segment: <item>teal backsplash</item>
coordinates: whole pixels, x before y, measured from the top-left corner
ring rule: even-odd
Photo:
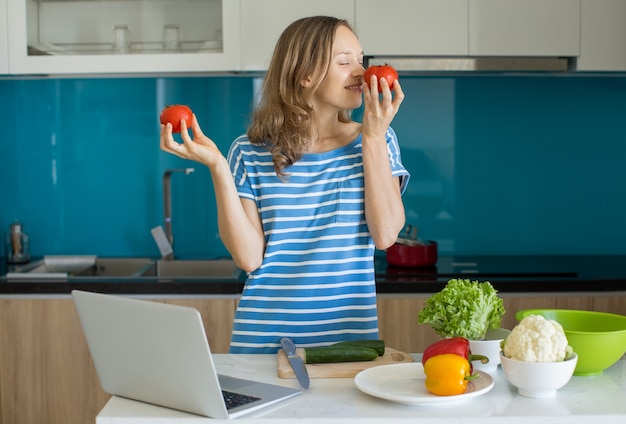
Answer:
[[[626,77],[622,76],[474,75],[469,76],[401,77],[406,99],[392,125],[399,136],[404,162],[413,176],[404,197],[407,221],[419,227],[421,238],[438,241],[440,254],[626,254]],[[165,169],[195,167],[196,173],[172,175],[173,221],[176,254],[181,258],[228,256],[219,238],[210,174],[206,168],[159,151],[158,113],[165,104],[182,103],[192,106],[205,132],[213,138],[225,155],[232,139],[245,131],[258,79],[251,77],[219,77],[64,79],[0,79],[0,114],[4,121],[0,150],[0,232],[4,237],[11,221],[20,220],[31,239],[31,254],[96,254],[102,256],[160,256],[149,230],[163,223],[162,176]]]

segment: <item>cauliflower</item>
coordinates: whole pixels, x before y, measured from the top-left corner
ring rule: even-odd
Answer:
[[[556,362],[565,360],[569,352],[568,341],[562,327],[558,322],[551,320],[546,320],[543,316],[537,315],[528,315],[516,326],[503,342],[502,350],[504,355],[512,359],[529,362]]]

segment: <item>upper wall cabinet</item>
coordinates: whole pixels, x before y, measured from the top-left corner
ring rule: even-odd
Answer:
[[[466,56],[468,52],[468,0],[387,0],[383,2],[379,0],[356,0],[356,31],[367,56],[380,55],[384,56],[403,55],[446,56]]]
[[[469,55],[475,56],[578,56],[580,51],[580,0],[469,0]]]
[[[377,0],[356,0],[356,29],[367,55],[399,56],[578,56],[580,40],[580,0],[387,0],[384,4],[385,13],[381,13],[381,2]]]
[[[276,43],[280,35],[289,24],[300,18],[316,15],[328,15],[345,19],[353,25],[354,21],[354,0],[241,0],[241,63],[243,71],[255,71],[267,69]]]
[[[287,25],[300,17],[322,14],[344,18],[353,24],[366,55],[385,56],[474,57],[487,56],[559,56],[578,57],[578,71],[626,71],[626,50],[623,46],[626,35],[626,0],[386,0],[269,0],[0,0],[0,74],[73,74],[77,75],[199,73],[231,71],[262,71],[267,69],[277,39]]]
[[[84,74],[199,72],[235,70],[239,68],[239,1],[227,0],[121,0],[117,1],[95,0],[78,1],[56,0],[1,0],[7,2],[9,72],[16,74]]]
[[[0,0],[0,75],[8,73],[8,42],[7,19],[7,14],[6,16],[7,9],[6,0]]]
[[[582,0],[581,53],[576,67],[580,71],[626,71],[626,0]]]

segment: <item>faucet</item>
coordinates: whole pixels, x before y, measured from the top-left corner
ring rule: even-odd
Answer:
[[[172,216],[171,187],[171,175],[175,172],[180,172],[188,175],[194,172],[195,168],[178,168],[174,169],[168,169],[164,172],[163,179],[163,189],[164,211],[164,231],[167,239],[172,247],[173,245]],[[173,259],[173,253],[164,258],[167,259]]]

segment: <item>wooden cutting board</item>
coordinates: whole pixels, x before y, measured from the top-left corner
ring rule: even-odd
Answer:
[[[396,363],[400,363],[413,362],[413,357],[406,353],[387,347],[384,355],[372,361],[345,362],[337,363],[311,364],[305,364],[310,378],[352,378],[361,371],[365,369],[377,366]],[[278,378],[296,378],[284,351],[280,349],[277,354],[278,362]],[[295,350],[299,356],[303,357],[303,348],[299,348]]]

